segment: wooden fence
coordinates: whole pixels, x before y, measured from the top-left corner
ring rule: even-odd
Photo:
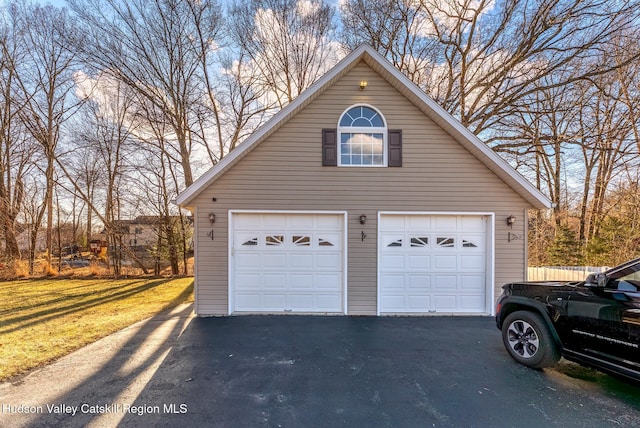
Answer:
[[[610,268],[606,267],[592,267],[588,266],[574,267],[567,267],[554,266],[550,267],[528,267],[528,281],[545,281],[549,280],[568,281],[584,281],[589,274],[603,272]]]

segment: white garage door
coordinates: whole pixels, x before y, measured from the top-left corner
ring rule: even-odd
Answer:
[[[233,218],[233,242],[231,250],[232,266],[232,312],[298,312],[302,313],[317,312],[343,312],[344,214],[295,214],[273,213],[268,214],[234,213]]]
[[[486,313],[487,231],[486,216],[445,215],[388,215],[380,216],[379,235],[379,312],[384,313],[421,313],[434,312],[457,313]]]

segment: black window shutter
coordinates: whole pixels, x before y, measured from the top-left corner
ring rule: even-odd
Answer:
[[[388,130],[388,167],[402,167],[402,130]]]
[[[322,162],[323,166],[337,166],[337,129],[322,129]]]

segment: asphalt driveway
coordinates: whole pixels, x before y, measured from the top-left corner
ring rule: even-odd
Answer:
[[[327,427],[565,427],[640,426],[640,388],[609,376],[564,361],[554,370],[533,371],[513,362],[501,345],[500,334],[490,317],[383,317],[246,316],[219,318],[193,318],[187,305],[169,313],[138,324],[15,381],[0,386],[0,426],[98,426]]]

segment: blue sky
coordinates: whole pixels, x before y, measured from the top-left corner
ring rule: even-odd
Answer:
[[[50,4],[59,7],[67,6],[66,1],[64,0],[33,0],[34,3],[42,5]],[[3,6],[6,2],[6,0],[0,0],[0,6]]]
[[[66,2],[63,0],[37,0],[35,1],[43,5],[47,4],[51,4],[55,6],[61,7],[62,6],[66,6]]]

